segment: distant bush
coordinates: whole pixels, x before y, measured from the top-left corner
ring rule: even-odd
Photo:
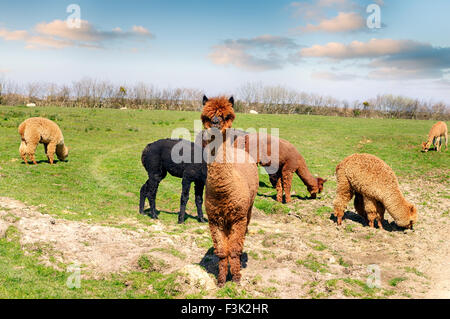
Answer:
[[[116,85],[106,81],[99,81],[88,77],[68,85],[59,85],[51,83],[31,83],[24,85],[6,81],[0,82],[0,105],[25,105],[32,102],[40,106],[54,106],[96,108],[113,108],[198,111],[202,109],[202,91],[197,89],[183,88],[171,88],[161,89],[153,85],[138,83],[132,86]],[[265,86],[260,83],[247,83],[236,90],[235,99],[235,111],[247,113],[251,110],[268,114],[296,114],[359,117],[450,120],[450,108],[442,102],[423,101],[402,96],[386,95],[381,95],[363,102],[357,101],[350,103],[345,100],[339,100],[332,97],[306,93],[278,86]]]

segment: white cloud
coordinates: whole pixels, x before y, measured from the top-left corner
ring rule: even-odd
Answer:
[[[335,42],[324,45],[317,45],[307,48],[300,49],[299,56],[302,58],[315,58],[330,59],[334,62],[354,60],[363,63],[360,67],[365,68],[369,71],[367,77],[373,79],[436,79],[443,78],[446,71],[450,69],[450,47],[434,47],[430,44],[407,40],[379,39],[373,39],[367,42],[363,42],[355,41],[349,44],[337,43]],[[319,74],[319,76],[326,77],[326,74]],[[327,76],[331,79],[331,74]]]
[[[367,42],[354,41],[349,44],[345,44],[336,42],[331,42],[325,45],[315,45],[311,47],[301,49],[299,54],[303,57],[319,57],[335,59],[373,58],[374,57],[403,53],[417,50],[424,47],[426,45],[410,40],[377,39],[372,39]]]
[[[308,20],[318,20],[326,18],[326,10],[330,9],[343,10],[349,10],[355,7],[354,3],[348,0],[316,0],[312,1],[301,1],[293,2],[289,5],[294,9],[294,15],[302,18]]]
[[[289,38],[270,35],[265,35],[248,39],[227,40],[219,45],[213,46],[212,51],[209,55],[209,59],[215,64],[220,65],[232,65],[238,68],[251,71],[264,71],[282,68],[288,62],[288,58],[284,54],[286,51],[298,49],[298,45],[293,40]]]
[[[58,49],[70,47],[103,48],[106,42],[119,39],[123,40],[130,39],[134,40],[151,39],[155,36],[148,30],[141,26],[133,26],[132,30],[124,32],[122,29],[117,27],[110,31],[104,31],[96,28],[86,20],[81,20],[80,27],[69,27],[66,21],[59,20],[55,20],[49,23],[43,22],[38,24],[30,31],[23,30],[11,31],[4,28],[0,30],[0,37],[7,41],[24,41],[26,49],[47,48]]]
[[[366,25],[365,20],[360,14],[353,12],[339,12],[338,16],[330,19],[323,19],[317,25],[309,24],[304,27],[297,28],[297,30],[305,32],[328,32],[332,33],[341,32],[346,32],[358,30],[363,29]]]

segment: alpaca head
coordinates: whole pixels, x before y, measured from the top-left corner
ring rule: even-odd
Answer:
[[[406,227],[406,228],[413,229],[413,225],[417,223],[417,209],[413,204],[409,204],[409,208],[408,206],[409,212],[409,223]]]
[[[57,147],[56,154],[59,160],[61,161],[65,161],[67,158],[69,154],[69,148],[65,145],[60,148]]]
[[[224,97],[220,97],[208,99],[205,95],[203,98],[203,106],[204,106],[201,117],[202,122],[205,129],[213,128],[218,129],[223,133],[224,133],[226,129],[231,128],[233,122],[235,118],[234,108],[234,98],[232,97],[228,99]]]
[[[317,198],[317,194],[320,194],[323,190],[323,186],[326,181],[327,183],[327,179],[323,179],[319,177],[320,178],[316,178],[316,185],[307,187],[308,191],[311,195],[312,200]]]
[[[430,147],[427,142],[423,142],[422,145],[422,152],[427,152],[429,151],[429,147]]]
[[[398,219],[394,218],[397,225],[400,227],[413,230],[413,225],[416,224],[417,220],[417,208],[412,204],[406,201],[405,202],[403,208],[403,212],[401,216],[402,217]]]

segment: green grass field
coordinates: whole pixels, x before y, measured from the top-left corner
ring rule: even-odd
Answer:
[[[153,223],[149,218],[138,214],[139,189],[148,177],[140,161],[141,153],[146,144],[161,138],[169,137],[175,128],[184,127],[190,130],[193,137],[194,121],[199,119],[200,113],[196,112],[96,109],[85,109],[50,107],[31,108],[1,106],[0,111],[0,195],[22,201],[28,205],[42,205],[41,212],[65,219],[133,229],[133,225],[122,221],[130,218],[148,226]],[[327,178],[333,176],[336,165],[347,156],[356,153],[371,153],[385,160],[394,170],[400,179],[431,179],[437,181],[449,180],[450,151],[420,153],[420,143],[424,141],[433,122],[423,121],[351,118],[290,115],[258,115],[238,114],[233,127],[245,129],[279,128],[280,136],[294,144],[305,158],[312,173]],[[66,277],[65,273],[37,264],[37,256],[24,255],[13,235],[8,239],[0,239],[0,297],[47,297],[51,298],[80,297],[141,297],[164,298],[176,296],[172,277],[142,272],[119,275],[103,280],[89,280],[82,290],[68,290],[62,283]],[[48,165],[42,144],[38,147],[36,159],[41,162],[36,166],[26,166],[20,158],[18,150],[21,141],[16,129],[24,119],[35,116],[47,117],[59,123],[70,151],[68,162],[58,162],[53,166]],[[168,176],[160,185],[157,198],[157,208],[160,212],[159,218],[165,223],[176,224],[181,190],[181,180]],[[287,207],[277,203],[270,197],[277,193],[272,189],[267,176],[260,174],[260,196],[256,198],[255,206],[266,213],[284,213]],[[294,177],[293,188],[299,196],[305,196],[309,193],[299,179]],[[150,295],[140,292],[140,286],[149,284],[158,287],[158,293]],[[193,190],[186,211],[195,217]],[[131,289],[123,284],[129,277],[139,278]],[[336,187],[333,180],[325,184],[325,192]],[[192,227],[198,224],[195,219],[189,218],[186,223]]]

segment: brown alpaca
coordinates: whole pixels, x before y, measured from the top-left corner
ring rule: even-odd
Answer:
[[[233,282],[239,282],[241,278],[240,271],[241,267],[240,258],[243,250],[245,235],[250,221],[253,204],[257,193],[259,182],[257,166],[254,160],[250,159],[248,155],[244,150],[234,149],[230,140],[222,140],[215,153],[215,160],[208,160],[205,196],[205,206],[208,217],[210,230],[213,241],[215,252],[219,259],[218,285],[223,286],[226,280],[229,263]],[[209,100],[205,97],[204,101],[205,107],[201,117],[206,129],[217,128],[219,138],[224,138],[227,128],[231,127],[234,118],[233,99],[217,98]]]
[[[397,177],[391,168],[383,161],[375,156],[368,154],[354,154],[343,160],[336,168],[337,184],[337,193],[334,202],[334,213],[337,218],[338,225],[342,225],[342,219],[347,205],[354,195],[356,195],[355,202],[356,211],[368,221],[370,226],[374,228],[374,220],[378,219],[378,224],[381,229],[385,210],[386,208],[398,226],[412,229],[417,220],[417,210],[414,205],[405,200],[399,188]]]
[[[436,146],[436,149],[439,153],[441,150],[441,138],[445,138],[446,147],[446,151],[448,147],[448,130],[447,126],[445,122],[438,122],[432,127],[429,133],[427,142],[422,143],[422,151],[424,152],[428,152],[430,148],[433,144]]]
[[[328,180],[318,177],[314,177],[309,170],[303,157],[291,143],[283,139],[264,134],[255,133],[240,137],[235,142],[236,147],[243,148],[242,143],[245,139],[245,150],[253,156],[261,166],[265,167],[270,179],[272,186],[277,188],[277,201],[283,202],[283,192],[284,190],[286,203],[291,202],[291,191],[293,175],[295,172],[307,187],[308,192],[311,194],[311,198],[315,199],[323,190],[323,185]],[[270,170],[273,168],[278,168],[276,172]],[[272,150],[272,146],[279,150]]]
[[[50,163],[53,164],[54,160],[54,154],[56,153],[58,159],[62,161],[67,158],[69,150],[64,144],[64,139],[61,131],[58,125],[49,119],[38,117],[34,117],[26,120],[20,124],[18,131],[21,136],[21,144],[19,150],[21,156],[27,165],[28,163],[28,156],[36,166],[35,153],[36,148],[39,143],[44,144],[45,152]]]

